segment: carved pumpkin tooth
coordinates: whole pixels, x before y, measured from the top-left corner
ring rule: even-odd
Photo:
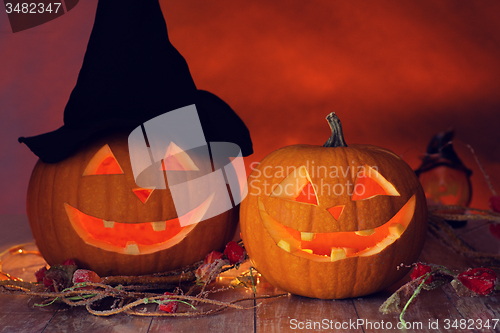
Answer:
[[[284,239],[282,239],[278,242],[277,246],[289,253],[291,252],[291,243],[288,241]]]
[[[106,228],[113,228],[115,223],[114,221],[109,221],[103,220],[104,226]]]
[[[331,248],[331,255],[330,257],[332,262],[335,261],[339,260],[344,259],[348,256],[346,256],[346,251],[342,248]]]
[[[126,248],[125,249],[125,253],[129,255],[140,255],[140,251],[138,246],[137,243],[133,242],[127,242]]]
[[[365,257],[372,256],[376,254],[377,254],[382,251],[382,248],[381,248],[376,245],[376,246],[371,247],[367,248],[359,253],[360,258],[361,257]]]
[[[403,225],[399,223],[395,223],[393,224],[392,224],[388,227],[390,235],[391,236],[394,238],[398,238],[404,233],[405,229]]]
[[[376,244],[376,246],[382,249],[384,249],[388,246],[392,244],[395,240],[395,239],[389,236],[389,237],[384,238],[383,240]]]
[[[301,240],[304,241],[311,241],[315,238],[315,234],[310,232],[301,232]]]
[[[157,222],[151,222],[151,224],[153,228],[154,231],[164,231],[166,228],[166,221],[161,221]]]
[[[355,234],[361,236],[369,236],[375,233],[376,232],[375,229],[365,229],[367,230],[363,230],[355,231]]]
[[[353,255],[357,253],[358,251],[358,249],[354,248],[349,248],[345,247],[343,248],[347,256]]]
[[[395,239],[390,236],[388,236],[374,246],[366,249],[359,253],[359,256],[363,257],[366,256],[371,256],[379,253],[384,250],[387,246],[391,245],[395,240]]]

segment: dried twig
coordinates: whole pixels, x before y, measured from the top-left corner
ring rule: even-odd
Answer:
[[[490,265],[491,264],[495,265],[500,263],[500,254],[485,253],[477,251],[463,240],[444,220],[450,220],[454,221],[465,220],[487,220],[494,223],[500,223],[500,214],[488,211],[476,209],[471,209],[485,214],[486,215],[470,214],[458,214],[440,213],[436,208],[430,208],[429,221],[429,230],[439,239],[458,253],[466,257],[474,259],[481,263]],[[439,210],[445,211],[456,209],[458,206],[440,206]]]
[[[201,286],[194,284],[194,287],[201,287],[201,291],[196,296],[186,295],[166,295],[159,293],[138,291],[144,289],[156,289],[160,286],[180,284],[186,282],[192,283],[195,279],[194,266],[177,271],[136,277],[122,276],[108,277],[103,279],[102,283],[93,283],[89,282],[78,284],[59,292],[51,292],[41,284],[12,280],[0,281],[0,292],[4,292],[43,298],[42,303],[35,304],[35,306],[43,307],[56,302],[64,303],[70,306],[85,306],[88,312],[97,316],[109,316],[121,313],[140,316],[201,316],[214,314],[229,308],[241,310],[253,308],[255,306],[244,307],[235,303],[251,300],[272,298],[285,296],[286,294],[245,298],[226,302],[214,300],[206,297],[210,294],[229,289],[221,288],[216,290],[204,291],[211,280],[210,278]],[[137,306],[154,303],[162,304],[167,301],[176,301],[193,307],[187,311],[171,313],[160,311],[154,311],[134,310]],[[108,309],[96,309],[100,300],[109,297],[115,299],[112,306]],[[211,308],[194,308],[199,304],[211,305]],[[223,271],[234,268],[234,265],[222,268]],[[191,288],[192,292],[196,288]]]

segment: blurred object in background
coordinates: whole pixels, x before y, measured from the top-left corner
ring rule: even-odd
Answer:
[[[454,130],[450,130],[436,134],[431,140],[427,148],[426,154],[419,168],[415,171],[423,187],[429,205],[446,205],[469,206],[472,196],[472,187],[470,179],[472,171],[465,166],[460,159],[453,148],[452,140],[454,136]],[[466,225],[467,221],[447,221],[454,228],[462,227]],[[454,210],[448,213],[461,213],[463,212]]]

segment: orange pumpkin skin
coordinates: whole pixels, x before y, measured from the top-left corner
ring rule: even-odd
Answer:
[[[222,250],[234,235],[238,220],[238,207],[224,213],[193,225],[175,245],[155,251],[152,244],[148,254],[128,254],[120,253],[91,245],[80,237],[69,220],[67,209],[68,205],[94,217],[108,221],[144,223],[145,229],[151,229],[150,222],[170,220],[177,217],[169,189],[155,189],[145,203],[134,194],[133,189],[137,188],[131,168],[127,141],[128,133],[115,133],[96,140],[84,146],[75,154],[61,162],[50,164],[38,161],[33,171],[28,188],[27,203],[27,212],[34,239],[42,255],[49,265],[60,264],[71,257],[79,267],[93,270],[100,276],[123,275],[140,275],[171,270],[183,267],[203,259],[206,254],[214,250]],[[90,160],[106,143],[122,169],[124,174],[82,176]],[[195,163],[210,163],[210,161],[197,160],[193,157]]]
[[[252,172],[248,180],[248,195],[241,205],[240,217],[241,235],[252,264],[271,284],[285,291],[304,296],[325,299],[340,299],[367,295],[381,290],[397,282],[408,272],[409,268],[400,265],[409,265],[416,261],[423,247],[427,226],[427,210],[425,196],[420,184],[412,169],[394,153],[378,147],[362,145],[351,145],[347,147],[328,147],[304,145],[294,145],[277,150],[262,160]],[[266,214],[273,220],[296,232],[333,234],[351,232],[376,228],[391,220],[409,201],[414,202],[414,212],[406,228],[399,238],[376,254],[364,256],[353,256],[331,262],[312,260],[304,252],[299,256],[278,246],[276,236],[262,223]],[[355,201],[348,193],[327,194],[327,189],[355,183],[357,175],[350,172],[345,173],[346,169],[365,165],[378,167],[378,172],[399,191],[399,196],[378,195],[368,199]],[[304,165],[312,183],[317,185],[317,205],[296,202],[269,195],[290,173],[280,171],[297,169]],[[340,205],[344,208],[337,220],[327,210]],[[340,172],[333,178],[330,172],[332,165]],[[324,171],[323,166],[328,169],[328,177]]]

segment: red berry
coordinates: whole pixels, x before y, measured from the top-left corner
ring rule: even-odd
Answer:
[[[175,313],[177,310],[178,306],[178,302],[174,301],[169,301],[162,304],[160,304],[159,309],[160,311],[164,311],[170,313]],[[174,294],[167,292],[166,292],[163,294],[168,296],[170,295],[174,295]],[[163,297],[161,300],[165,300]]]
[[[54,286],[54,282],[53,280],[48,278],[44,276],[43,281],[44,286],[49,288],[49,290],[54,292],[55,290]]]
[[[89,270],[81,269],[79,269],[74,272],[72,280],[73,284],[85,282],[91,282],[100,283],[102,279],[93,271]]]
[[[490,199],[489,204],[492,210],[498,213],[500,213],[500,196],[491,196]]]
[[[206,265],[207,263],[209,264],[213,262],[218,259],[220,259],[223,257],[223,253],[217,251],[213,251],[206,255],[204,262]]]
[[[46,271],[47,273],[47,269],[45,266],[39,269],[39,270],[35,272],[35,276],[36,276],[37,283],[42,282],[44,279]]]
[[[53,285],[53,280],[51,279],[49,279],[45,277],[43,279],[43,283],[45,287],[48,287]]]
[[[432,271],[432,269],[430,266],[419,263],[417,263],[413,271],[410,276],[412,280],[414,280],[423,276]],[[431,275],[425,280],[425,284],[430,284],[433,280],[433,276]]]
[[[75,261],[73,259],[69,259],[67,260],[61,264],[65,266],[76,265]]]
[[[245,250],[234,241],[232,241],[227,244],[225,249],[224,254],[229,260],[230,264],[234,264],[241,263],[245,260]]]
[[[490,225],[489,223],[489,230],[492,235],[497,238],[500,239],[500,224],[495,224],[491,223]]]
[[[493,290],[495,286],[497,278],[496,273],[492,269],[486,268],[473,268],[459,274],[457,278],[463,284],[469,289],[476,293],[480,295],[486,295],[490,294]]]

